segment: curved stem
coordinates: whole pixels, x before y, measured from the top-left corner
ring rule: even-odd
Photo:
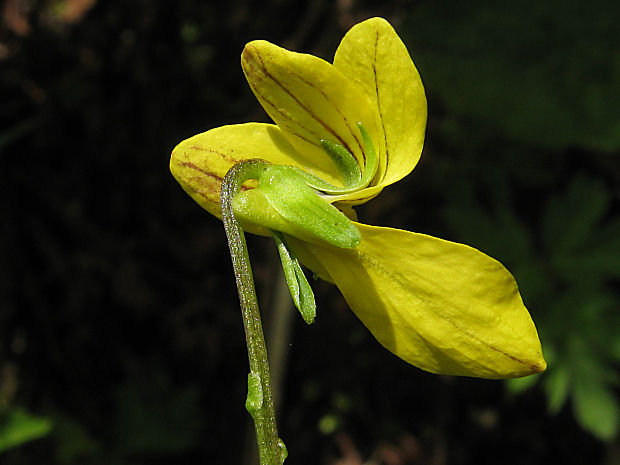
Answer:
[[[244,181],[257,178],[261,171],[269,165],[265,162],[260,160],[248,160],[238,164],[229,170],[222,183],[221,192],[222,215],[231,255],[239,295],[248,352],[250,371],[248,378],[248,397],[245,405],[254,420],[257,437],[260,461],[260,465],[281,465],[286,457],[286,450],[283,443],[278,436],[271,387],[270,370],[262,327],[261,318],[244,233],[234,215],[232,207],[232,199],[239,192]]]

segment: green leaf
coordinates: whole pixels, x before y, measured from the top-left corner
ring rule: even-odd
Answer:
[[[0,453],[28,442],[42,437],[48,434],[52,428],[52,423],[50,419],[43,417],[33,415],[20,408],[13,408],[6,413],[0,416]]]
[[[547,395],[547,406],[550,413],[557,414],[567,401],[571,385],[571,377],[570,372],[565,365],[561,364],[553,365],[545,379],[544,387]]]
[[[118,440],[118,448],[120,453],[129,455],[144,454],[159,455],[180,453],[200,443],[199,434],[203,426],[204,416],[196,415],[200,404],[200,393],[196,387],[176,387],[168,378],[165,373],[158,369],[147,366],[135,371],[125,384],[117,388],[114,397],[116,408],[115,428],[112,433]]]
[[[559,149],[580,146],[600,150],[613,151],[620,147],[620,106],[617,35],[618,5],[607,1],[575,2],[570,4],[557,0],[539,2],[526,9],[518,2],[497,2],[483,0],[478,2],[416,2],[405,22],[406,41],[414,52],[416,63],[422,69],[426,88],[433,89],[433,96],[451,113],[502,135],[543,147]]]
[[[540,379],[541,375],[533,375],[525,377],[515,378],[506,380],[506,385],[509,391],[514,394],[518,394],[523,392],[531,388],[537,384]]]
[[[609,348],[609,353],[612,358],[618,362],[620,362],[620,332],[618,332],[615,336]]]
[[[573,406],[576,418],[584,429],[589,431],[600,439],[605,440],[611,440],[617,434],[619,425],[620,415],[620,411],[617,403],[612,391],[607,385],[597,382],[591,378],[585,377],[580,377],[575,380],[573,388]]]
[[[580,279],[584,276],[588,276],[593,279],[601,280],[610,279],[620,279],[620,218],[597,227],[591,234],[586,247],[581,250],[555,258],[554,263],[568,274]]]
[[[457,202],[446,208],[443,215],[445,220],[458,234],[458,240],[476,247],[510,265],[524,262],[532,257],[532,242],[530,232],[517,216],[510,206],[498,205],[494,213],[487,212],[472,202]]]
[[[103,454],[103,446],[94,438],[89,433],[84,426],[75,419],[59,412],[52,412],[54,428],[52,433],[56,451],[55,455],[58,462],[62,464],[72,464],[79,463],[88,457],[99,456]]]
[[[590,234],[596,227],[608,210],[611,199],[610,194],[601,181],[583,176],[575,176],[564,193],[551,197],[546,206],[543,219],[542,233],[547,249],[555,253],[572,251],[586,243]]]
[[[595,347],[592,340],[583,335],[572,334],[568,340],[563,354],[567,369],[570,369],[570,387],[573,409],[576,419],[583,428],[602,440],[611,440],[618,431],[620,416],[620,411],[611,387],[618,382],[618,377],[615,369]]]

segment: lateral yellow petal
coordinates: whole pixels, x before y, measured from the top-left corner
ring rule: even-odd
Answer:
[[[334,66],[359,86],[370,96],[376,112],[380,115],[381,122],[379,132],[380,136],[377,143],[380,163],[379,172],[372,183],[383,186],[394,183],[412,171],[420,157],[424,141],[427,115],[427,104],[424,89],[418,72],[405,46],[389,23],[381,18],[371,18],[352,27],[343,38],[334,56]]]
[[[201,206],[210,213],[221,219],[220,194],[221,182],[230,168],[241,161],[256,158],[262,159],[274,164],[296,166],[302,168],[308,168],[330,182],[336,182],[337,178],[332,177],[330,173],[324,172],[315,164],[302,158],[284,136],[281,130],[275,125],[256,123],[246,123],[219,127],[184,140],[173,149],[170,162],[170,169],[173,175],[186,192]],[[247,188],[255,185],[249,182]]]
[[[325,172],[330,172],[335,177],[339,177],[337,169],[321,146],[321,140],[325,139],[344,146],[355,156],[362,166],[364,158],[362,137],[356,123],[361,122],[372,137],[376,139],[379,125],[369,97],[331,64],[314,56],[292,52],[265,41],[252,41],[245,46],[241,59],[242,68],[253,91],[265,110],[283,131],[297,151]]]
[[[312,255],[309,265],[318,262],[322,270],[339,288],[353,311],[383,346],[409,363],[432,373],[470,376],[494,379],[524,376],[544,371],[546,367],[536,329],[527,310],[523,304],[514,278],[499,262],[471,247],[420,234],[394,229],[356,224],[362,234],[362,243],[355,249],[341,249],[291,240],[294,252],[303,260],[308,253]]]

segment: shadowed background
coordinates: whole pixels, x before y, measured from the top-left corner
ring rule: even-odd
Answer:
[[[170,150],[184,138],[223,124],[268,120],[244,80],[238,58],[246,41],[264,39],[330,60],[344,32],[356,22],[378,14],[390,20],[407,45],[424,81],[429,101],[427,140],[420,164],[410,176],[358,211],[361,221],[427,233],[476,246],[503,262],[514,274],[539,329],[549,367],[545,375],[511,383],[433,376],[410,367],[380,347],[354,316],[334,287],[317,281],[318,321],[308,328],[297,314],[289,331],[276,336],[286,342],[279,426],[292,464],[384,465],[497,463],[506,464],[619,464],[618,363],[620,359],[620,160],[620,55],[617,26],[620,15],[618,2],[595,0],[571,8],[556,0],[535,4],[483,1],[464,7],[461,2],[236,0],[226,2],[131,0],[122,2],[5,0],[1,7],[0,64],[0,463],[12,465],[244,463],[248,416],[244,409],[247,361],[234,280],[221,223],[197,207],[168,173]],[[259,296],[266,318],[276,297],[277,254],[270,240],[249,237]]]

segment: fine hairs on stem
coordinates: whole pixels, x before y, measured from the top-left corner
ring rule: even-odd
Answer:
[[[222,183],[221,190],[221,198],[222,216],[229,246],[238,290],[247,346],[250,370],[248,378],[248,395],[245,406],[254,420],[257,438],[260,461],[260,465],[281,465],[286,457],[286,448],[278,435],[271,386],[271,377],[258,303],[244,233],[234,214],[232,207],[232,200],[246,180],[255,178],[268,164],[261,160],[248,160],[235,165],[229,170]]]

